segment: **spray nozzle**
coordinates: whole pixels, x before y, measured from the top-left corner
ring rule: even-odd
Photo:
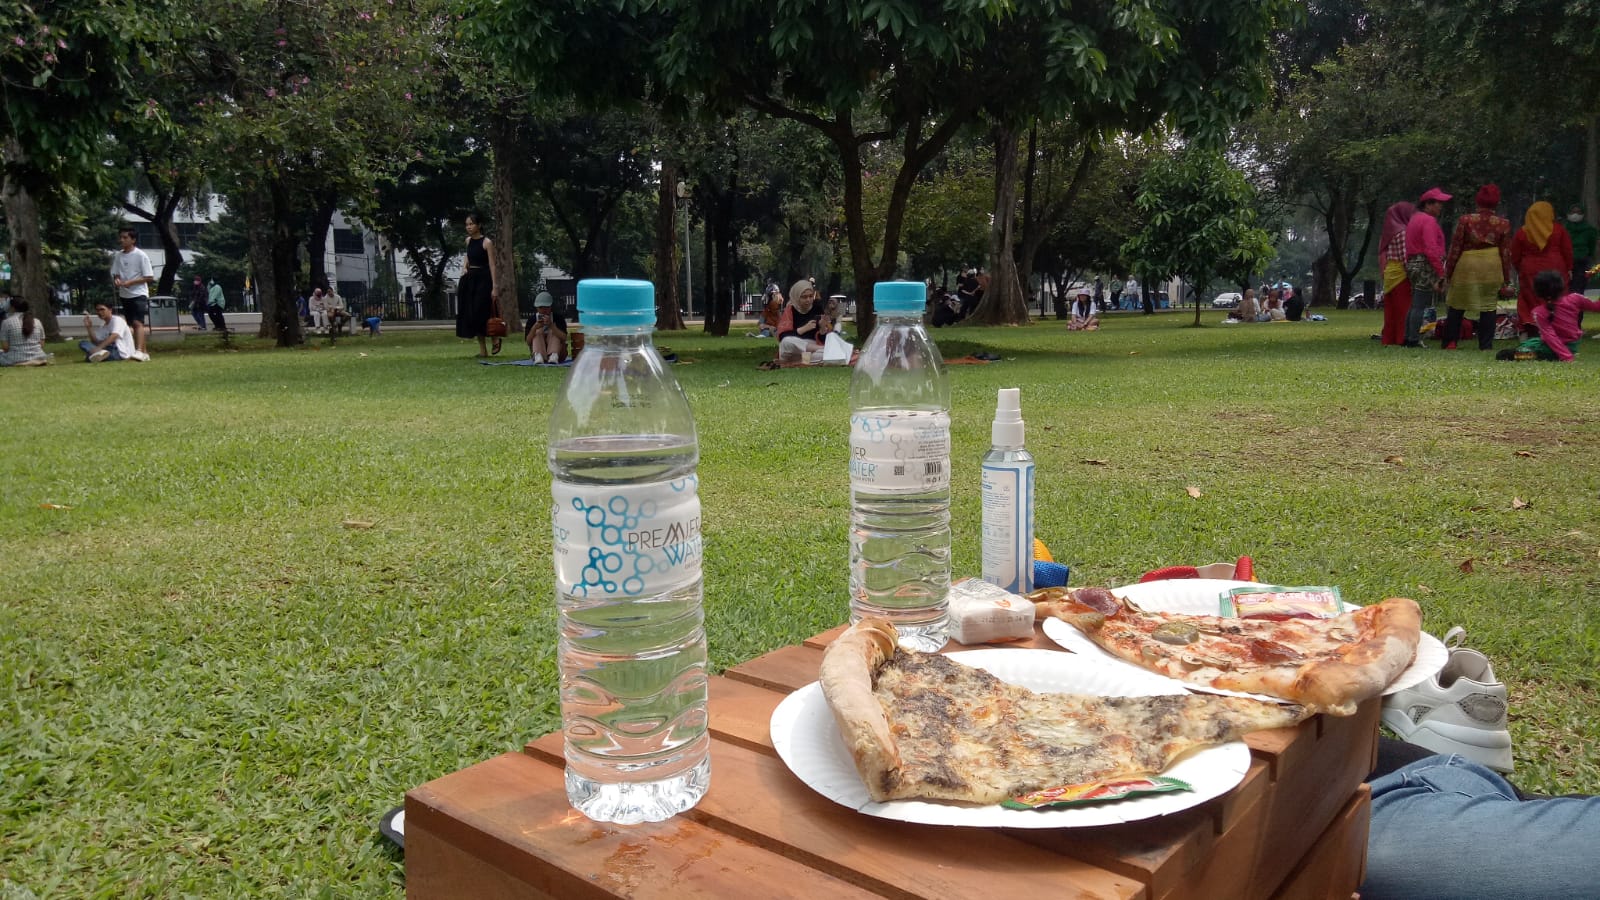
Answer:
[[[1010,449],[1022,449],[1024,441],[1024,424],[1020,410],[1020,388],[1006,388],[998,390],[997,405],[992,430],[992,446]]]

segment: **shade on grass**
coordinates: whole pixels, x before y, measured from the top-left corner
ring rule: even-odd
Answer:
[[[557,725],[544,423],[565,369],[476,366],[475,347],[442,333],[387,334],[315,349],[220,351],[199,338],[149,364],[82,365],[64,344],[55,367],[0,373],[0,420],[6,422],[0,504],[6,589],[0,601],[0,894],[20,887],[42,896],[401,896],[404,863],[377,835],[375,821],[407,788],[519,745]],[[1181,314],[1108,318],[1101,332],[1068,334],[1060,322],[1019,329],[938,329],[946,357],[993,349],[1002,363],[953,368],[955,571],[977,573],[978,476],[997,387],[1018,386],[1038,467],[1038,531],[1079,583],[1126,583],[1152,567],[1253,556],[1264,580],[1338,584],[1353,603],[1402,594],[1419,600],[1434,634],[1461,623],[1510,686],[1519,785],[1541,792],[1600,791],[1600,684],[1600,502],[1599,342],[1571,365],[1495,363],[1487,354],[1379,348],[1376,313],[1332,313],[1330,322],[1184,329]],[[718,669],[838,624],[846,616],[847,369],[756,371],[771,342],[665,334],[699,422],[709,642]]]

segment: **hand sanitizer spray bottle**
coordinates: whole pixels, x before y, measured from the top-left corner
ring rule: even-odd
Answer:
[[[1034,524],[1034,487],[1035,465],[1033,457],[1024,448],[1024,423],[1020,413],[1020,389],[1006,388],[998,391],[997,409],[992,427],[992,446],[982,461],[981,501],[982,511],[982,578],[1019,596],[1032,590]]]

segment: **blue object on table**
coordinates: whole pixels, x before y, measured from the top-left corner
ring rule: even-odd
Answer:
[[[1067,586],[1070,576],[1070,566],[1056,562],[1035,561],[1033,565],[1033,582],[1035,588],[1062,587]]]

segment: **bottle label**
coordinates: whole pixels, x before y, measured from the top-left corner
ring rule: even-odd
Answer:
[[[697,493],[697,475],[680,479],[633,485],[588,485],[552,480],[554,556],[558,592],[584,598],[648,596],[674,589],[700,577],[702,552],[701,507]]]
[[[1016,594],[1025,594],[1032,590],[1033,534],[1033,491],[1034,465],[1026,464],[1018,466],[983,465],[981,476],[981,510],[982,532],[981,559],[983,580]]]
[[[948,490],[950,484],[949,461],[951,443],[949,413],[942,411],[863,411],[852,415],[850,443],[850,469],[852,491],[865,494],[888,495],[927,493]]]

